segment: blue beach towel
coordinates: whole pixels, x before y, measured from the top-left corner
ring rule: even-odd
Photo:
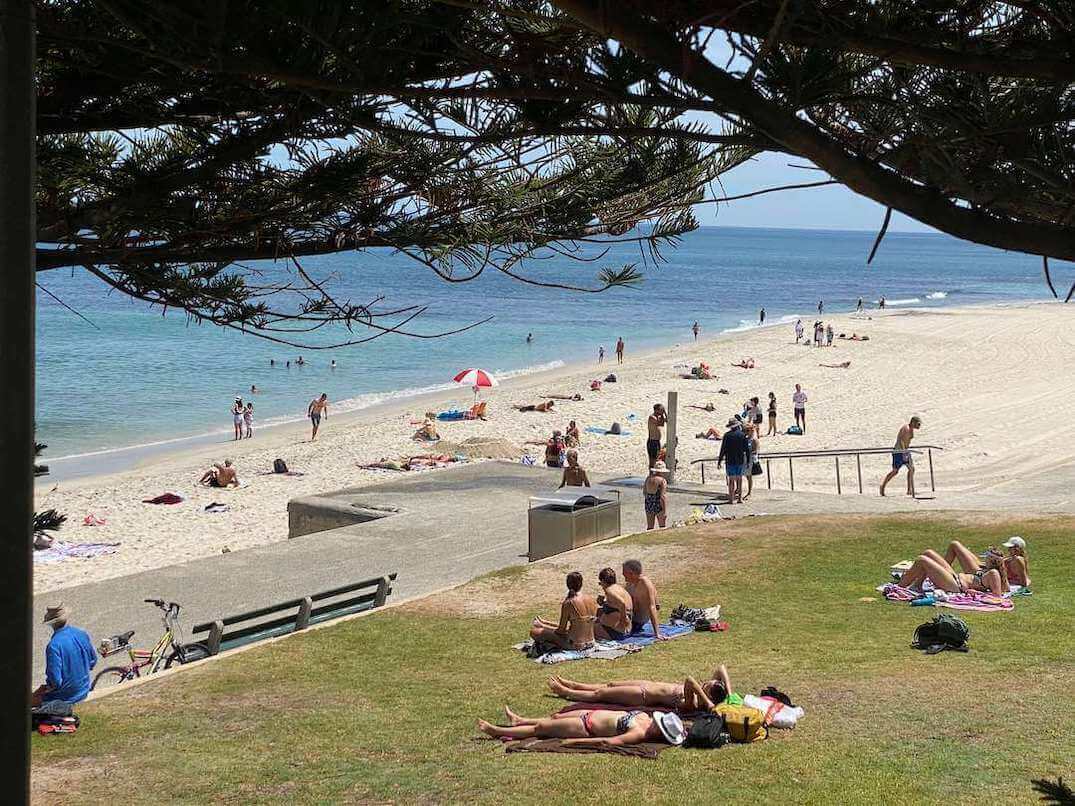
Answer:
[[[436,415],[436,419],[440,421],[452,421],[465,419],[465,412],[458,410],[448,410],[450,411],[441,412]]]
[[[623,639],[618,643],[640,646],[647,646],[656,642],[651,624],[647,623],[641,631],[630,635]],[[680,637],[694,632],[693,625],[678,623],[661,623],[661,630],[663,635],[672,638]]]
[[[602,435],[616,435],[610,433],[607,429],[596,426],[590,426],[583,429],[587,432]],[[628,436],[631,432],[623,430],[618,436]]]

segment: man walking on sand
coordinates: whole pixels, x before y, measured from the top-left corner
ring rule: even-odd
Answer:
[[[312,430],[311,441],[315,440],[323,416],[327,420],[328,412],[327,393],[322,393],[320,397],[311,401],[308,407],[308,415],[312,424]]]
[[[793,396],[793,405],[795,424],[801,428],[803,435],[805,435],[806,422],[805,405],[808,399],[806,394],[802,389],[800,384],[796,384]]]
[[[646,446],[649,462],[648,466],[652,469],[657,461],[660,452],[662,437],[660,428],[667,423],[667,415],[664,406],[659,403],[653,405],[653,412],[648,419],[648,436]]]
[[[914,436],[914,432],[921,427],[922,423],[918,416],[912,416],[908,424],[902,426],[899,430],[892,455],[892,470],[885,476],[880,486],[880,495],[885,496],[886,485],[897,475],[902,466],[906,466],[908,471],[907,478],[907,495],[914,497],[914,468],[912,456],[909,450],[910,444]]]
[[[617,363],[622,365],[623,361],[625,345],[622,337],[619,337],[617,341],[616,347]]]

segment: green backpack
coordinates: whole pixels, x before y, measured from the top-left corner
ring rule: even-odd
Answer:
[[[958,617],[947,614],[942,614],[935,617],[929,622],[922,624],[915,630],[912,647],[924,650],[926,654],[934,654],[946,650],[951,650],[965,652],[969,651],[967,644],[971,632],[965,621]]]

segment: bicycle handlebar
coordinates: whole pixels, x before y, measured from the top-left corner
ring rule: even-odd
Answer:
[[[163,599],[145,599],[144,602],[155,606],[170,613],[174,611],[174,615],[178,615],[181,607],[178,603],[174,602],[165,603]]]

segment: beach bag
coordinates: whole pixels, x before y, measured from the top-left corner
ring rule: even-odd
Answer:
[[[751,743],[764,740],[769,735],[764,723],[764,715],[757,709],[741,705],[723,703],[712,708],[712,712],[723,718],[726,730],[732,742],[739,743]]]
[[[285,462],[280,458],[278,458],[273,461],[273,472],[277,474],[284,474],[288,472],[288,468]]]
[[[754,476],[763,475],[763,470],[761,465],[759,461],[755,461],[752,466],[751,471],[751,475]]]
[[[617,382],[617,378],[615,374],[610,373],[603,381],[611,383]]]
[[[969,651],[967,644],[970,634],[969,627],[963,619],[947,614],[942,614],[916,628],[913,638],[912,647],[923,650],[927,654],[936,654],[945,650],[949,650],[965,652]]]
[[[684,742],[684,746],[702,749],[713,749],[722,747],[729,742],[730,738],[725,728],[725,720],[719,715],[710,713],[700,715],[693,720],[690,729]]]
[[[796,425],[791,425],[793,426],[789,426],[786,432],[787,435],[802,435],[802,428]]]

